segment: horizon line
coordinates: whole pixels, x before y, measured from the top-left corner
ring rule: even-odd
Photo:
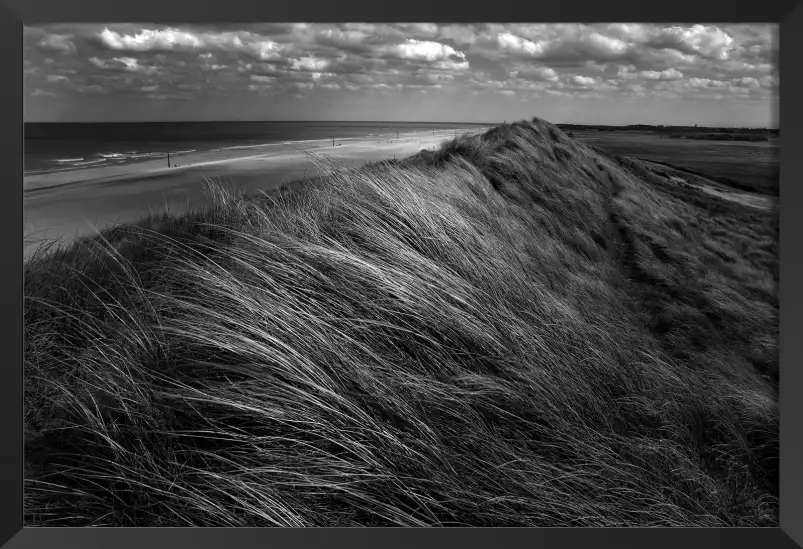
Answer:
[[[375,123],[398,124],[465,124],[498,125],[505,124],[507,120],[492,122],[466,121],[426,121],[374,120],[154,120],[146,121],[124,120],[107,120],[105,121],[23,121],[24,124],[156,124],[163,123],[186,124],[221,123],[308,123],[312,122],[339,123]],[[679,125],[639,123],[619,124],[604,124],[569,122],[554,122],[556,126],[565,125],[599,127],[620,127],[639,126],[662,127],[698,127],[698,125],[684,124]],[[738,125],[719,126],[715,125],[701,125],[700,128],[739,128],[762,129],[779,129],[779,126],[760,126]],[[525,117],[520,120],[527,120]]]

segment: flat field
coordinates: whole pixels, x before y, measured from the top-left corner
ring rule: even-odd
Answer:
[[[573,132],[574,136],[587,144],[605,149],[615,155],[636,157],[655,161],[688,170],[699,175],[703,174],[711,179],[744,191],[755,192],[777,196],[779,176],[779,140],[773,136],[764,142],[730,141],[715,141],[684,139],[674,139],[652,132],[622,131],[586,131],[578,130]]]

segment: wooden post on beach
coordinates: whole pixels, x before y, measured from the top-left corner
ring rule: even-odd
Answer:
[[[167,152],[168,166],[169,167],[171,167],[170,160],[170,152],[168,148]]]
[[[335,146],[335,138],[333,135],[332,139],[333,143],[333,146]]]

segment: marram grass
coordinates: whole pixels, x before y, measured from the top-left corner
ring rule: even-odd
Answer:
[[[25,513],[27,526],[778,526],[778,378],[777,215],[671,189],[629,159],[616,158],[572,140],[552,125],[537,119],[492,129],[482,136],[461,138],[407,160],[349,170],[322,163],[321,176],[279,194],[239,198],[216,186],[214,205],[206,210],[119,227],[61,250],[43,251],[25,263]]]

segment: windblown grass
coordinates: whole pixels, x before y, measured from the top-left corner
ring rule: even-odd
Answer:
[[[234,197],[218,187],[215,207],[185,216],[117,228],[64,250],[36,255],[25,264],[26,518],[27,525],[205,526],[442,525],[503,526],[778,526],[777,285],[776,212],[752,212],[737,204],[712,214],[713,197],[680,195],[638,174],[638,167],[575,142],[551,124],[536,120],[494,128],[482,136],[456,139],[436,152],[350,171],[326,165],[322,177],[276,196]]]

